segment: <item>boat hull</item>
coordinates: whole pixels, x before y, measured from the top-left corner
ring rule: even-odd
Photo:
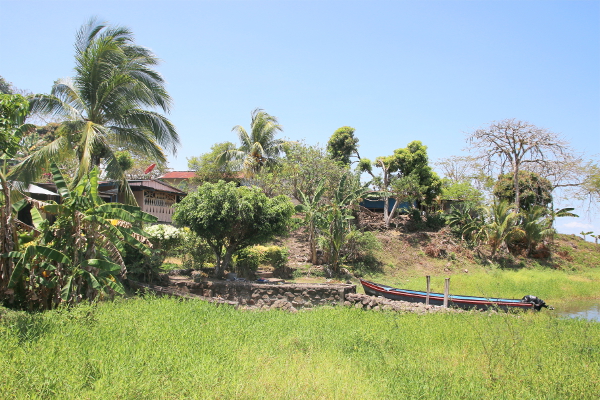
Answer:
[[[482,310],[493,309],[507,310],[512,309],[534,309],[534,304],[516,299],[489,298],[469,296],[464,296],[450,295],[448,298],[448,307],[458,307],[464,309],[478,309]],[[360,281],[367,295],[376,296],[380,296],[392,300],[405,301],[415,303],[426,303],[427,292],[407,290],[395,288],[367,281],[361,279]],[[440,293],[429,293],[429,304],[432,305],[442,306],[444,302],[444,295]]]

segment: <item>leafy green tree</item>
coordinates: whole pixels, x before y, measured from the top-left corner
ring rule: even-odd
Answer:
[[[280,196],[270,199],[257,187],[239,187],[233,182],[220,181],[216,184],[206,183],[199,187],[197,191],[187,195],[176,207],[176,211],[173,217],[174,222],[180,225],[187,226],[200,237],[206,240],[216,257],[215,270],[216,277],[220,277],[229,266],[235,252],[251,245],[267,242],[275,236],[286,232],[291,217],[294,211],[294,207],[288,197]]]
[[[593,234],[593,231],[589,231],[589,232],[588,232],[583,231],[579,233],[583,236],[584,241],[586,241],[586,236],[589,235]]]
[[[457,200],[473,204],[482,204],[484,200],[484,197],[481,191],[476,188],[468,181],[451,181],[444,178],[442,181],[442,187],[440,196],[444,200]]]
[[[260,108],[256,108],[251,114],[250,134],[240,125],[235,126],[232,130],[237,132],[240,143],[240,146],[236,149],[229,149],[223,152],[217,162],[222,165],[228,162],[236,160],[242,161],[244,169],[250,173],[255,173],[259,171],[264,167],[273,165],[283,150],[284,140],[276,138],[277,133],[282,131],[282,127],[280,126],[276,117],[270,115]]]
[[[520,192],[519,201],[519,208],[523,210],[527,210],[535,206],[541,206],[547,208],[553,200],[552,193],[553,188],[550,181],[533,172],[521,170],[518,175],[519,182],[518,184]],[[504,174],[499,176],[494,188],[494,195],[501,201],[506,201],[515,203],[516,199],[512,174]]]
[[[22,243],[21,248],[5,255],[16,261],[8,286],[13,292],[15,300],[30,309],[50,309],[61,303],[74,304],[84,299],[93,299],[100,294],[122,293],[123,289],[117,277],[126,275],[126,267],[121,256],[126,244],[148,253],[148,242],[143,231],[135,226],[145,222],[155,222],[156,218],[141,211],[139,207],[125,205],[117,203],[105,203],[98,195],[98,169],[94,168],[73,190],[69,190],[59,169],[52,163],[53,180],[61,197],[60,204],[52,202],[47,203],[27,198],[20,204],[31,203],[34,228],[30,230],[33,234],[26,243]],[[55,215],[55,221],[52,225],[42,217],[40,212]]]
[[[392,155],[384,157],[378,157],[373,165],[368,159],[362,159],[358,167],[359,171],[368,173],[375,179],[377,178],[372,171],[373,166],[381,168],[382,174],[377,180],[380,184],[380,189],[384,196],[384,221],[387,228],[399,204],[404,200],[416,199],[427,204],[431,204],[441,191],[442,183],[438,176],[428,164],[427,148],[419,141],[413,141],[405,148],[396,149]],[[396,201],[391,211],[389,209],[389,198],[394,198]]]
[[[15,217],[12,204],[14,191],[12,182],[7,179],[8,164],[18,151],[20,147],[19,143],[24,134],[34,127],[23,122],[28,114],[29,105],[26,99],[19,95],[0,94],[0,210],[0,254],[8,254],[14,250],[18,250],[18,241],[16,236]],[[8,281],[13,271],[14,264],[12,259],[4,256],[0,261],[0,298],[7,288]]]
[[[1,75],[0,78],[0,94],[12,94],[13,92],[11,83],[6,81]]]
[[[358,157],[358,143],[359,139],[354,136],[355,129],[348,126],[343,126],[335,131],[328,141],[327,151],[331,158],[348,166],[351,162],[350,157],[354,156]]]
[[[337,163],[328,156],[324,149],[317,145],[307,145],[301,142],[286,142],[285,147],[285,156],[278,161],[277,165],[271,168],[262,170],[253,176],[251,181],[253,185],[261,187],[267,196],[272,197],[276,195],[285,194],[300,202],[304,201],[301,193],[309,197],[314,196],[322,181],[325,192],[322,197],[327,198],[333,197],[333,192],[337,189],[340,179],[348,172],[348,168]]]
[[[107,178],[119,180],[129,202],[135,202],[123,171],[110,144],[115,142],[118,147],[132,147],[160,162],[167,161],[162,148],[174,151],[179,143],[179,138],[174,126],[166,117],[152,110],[157,108],[167,113],[170,109],[171,99],[166,90],[163,78],[153,68],[159,61],[149,49],[134,43],[132,32],[126,28],[106,26],[92,19],[78,31],[75,47],[75,77],[71,79],[58,79],[54,85],[50,95],[35,95],[31,100],[31,111],[60,117],[63,121],[61,125],[61,134],[53,141],[26,158],[15,169],[12,175],[16,178],[27,182],[35,180],[50,160],[57,161],[68,158],[77,158],[78,166],[74,186],[94,167],[103,165]]]
[[[234,161],[220,163],[216,162],[220,155],[229,151],[236,151],[235,143],[227,142],[213,144],[210,152],[205,153],[198,157],[192,157],[188,159],[188,169],[196,172],[196,176],[192,180],[191,184],[197,186],[206,182],[215,183],[221,180],[228,182],[232,181],[236,182],[240,182],[240,165]]]

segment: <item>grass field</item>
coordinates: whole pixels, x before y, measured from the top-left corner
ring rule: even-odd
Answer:
[[[549,302],[586,298],[600,298],[600,268],[591,269],[577,272],[560,270],[539,268],[512,270],[494,269],[480,269],[473,272],[460,274],[432,276],[431,285],[431,290],[437,292],[444,292],[444,280],[447,275],[451,278],[450,294],[455,294],[492,297],[521,298],[525,295],[535,295]],[[420,276],[402,277],[378,274],[365,277],[380,283],[388,284],[396,287],[415,290],[426,290],[426,278]]]
[[[8,399],[325,399],[596,399],[600,389],[600,324],[587,321],[554,318],[544,313],[510,314],[438,314],[424,315],[371,312],[346,308],[327,308],[294,314],[276,311],[262,312],[244,312],[191,300],[183,301],[167,298],[135,298],[37,314],[6,312],[0,321],[0,398]]]

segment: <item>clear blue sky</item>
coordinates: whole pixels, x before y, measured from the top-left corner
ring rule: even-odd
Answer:
[[[431,160],[460,154],[466,146],[464,134],[498,119],[517,118],[562,134],[576,149],[589,155],[600,154],[600,1],[266,1],[146,1],[136,0],[106,1],[42,1],[0,0],[0,75],[19,88],[38,93],[48,93],[55,79],[73,75],[73,46],[76,30],[93,15],[112,24],[128,26],[135,34],[137,43],[151,48],[163,61],[159,69],[166,79],[175,104],[170,117],[181,137],[182,146],[169,165],[176,170],[187,170],[186,158],[204,153],[216,142],[237,139],[231,128],[239,124],[248,128],[251,110],[259,106],[280,119],[286,138],[324,144],[336,128],[346,125],[356,128],[361,156],[373,159],[419,139],[427,146]],[[600,232],[600,218],[562,221],[560,231],[578,233],[583,229]]]

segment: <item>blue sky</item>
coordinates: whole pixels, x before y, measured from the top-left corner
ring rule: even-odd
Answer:
[[[279,118],[286,138],[324,144],[336,128],[346,125],[356,128],[361,156],[371,158],[389,154],[413,140],[420,140],[427,146],[431,160],[463,154],[466,133],[499,119],[519,118],[563,135],[575,149],[588,155],[600,154],[600,1],[191,1],[143,1],[139,0],[103,1],[56,1],[0,0],[0,75],[19,88],[47,94],[56,78],[72,76],[75,33],[92,15],[116,25],[125,25],[135,33],[137,43],[151,48],[164,62],[158,68],[166,79],[174,104],[170,117],[181,137],[182,146],[169,164],[176,170],[187,170],[186,158],[206,152],[214,142],[237,140],[231,129],[238,124],[248,127],[252,110],[258,106]],[[558,228],[565,233],[579,233],[582,229],[600,232],[600,219],[596,216],[562,221]]]

